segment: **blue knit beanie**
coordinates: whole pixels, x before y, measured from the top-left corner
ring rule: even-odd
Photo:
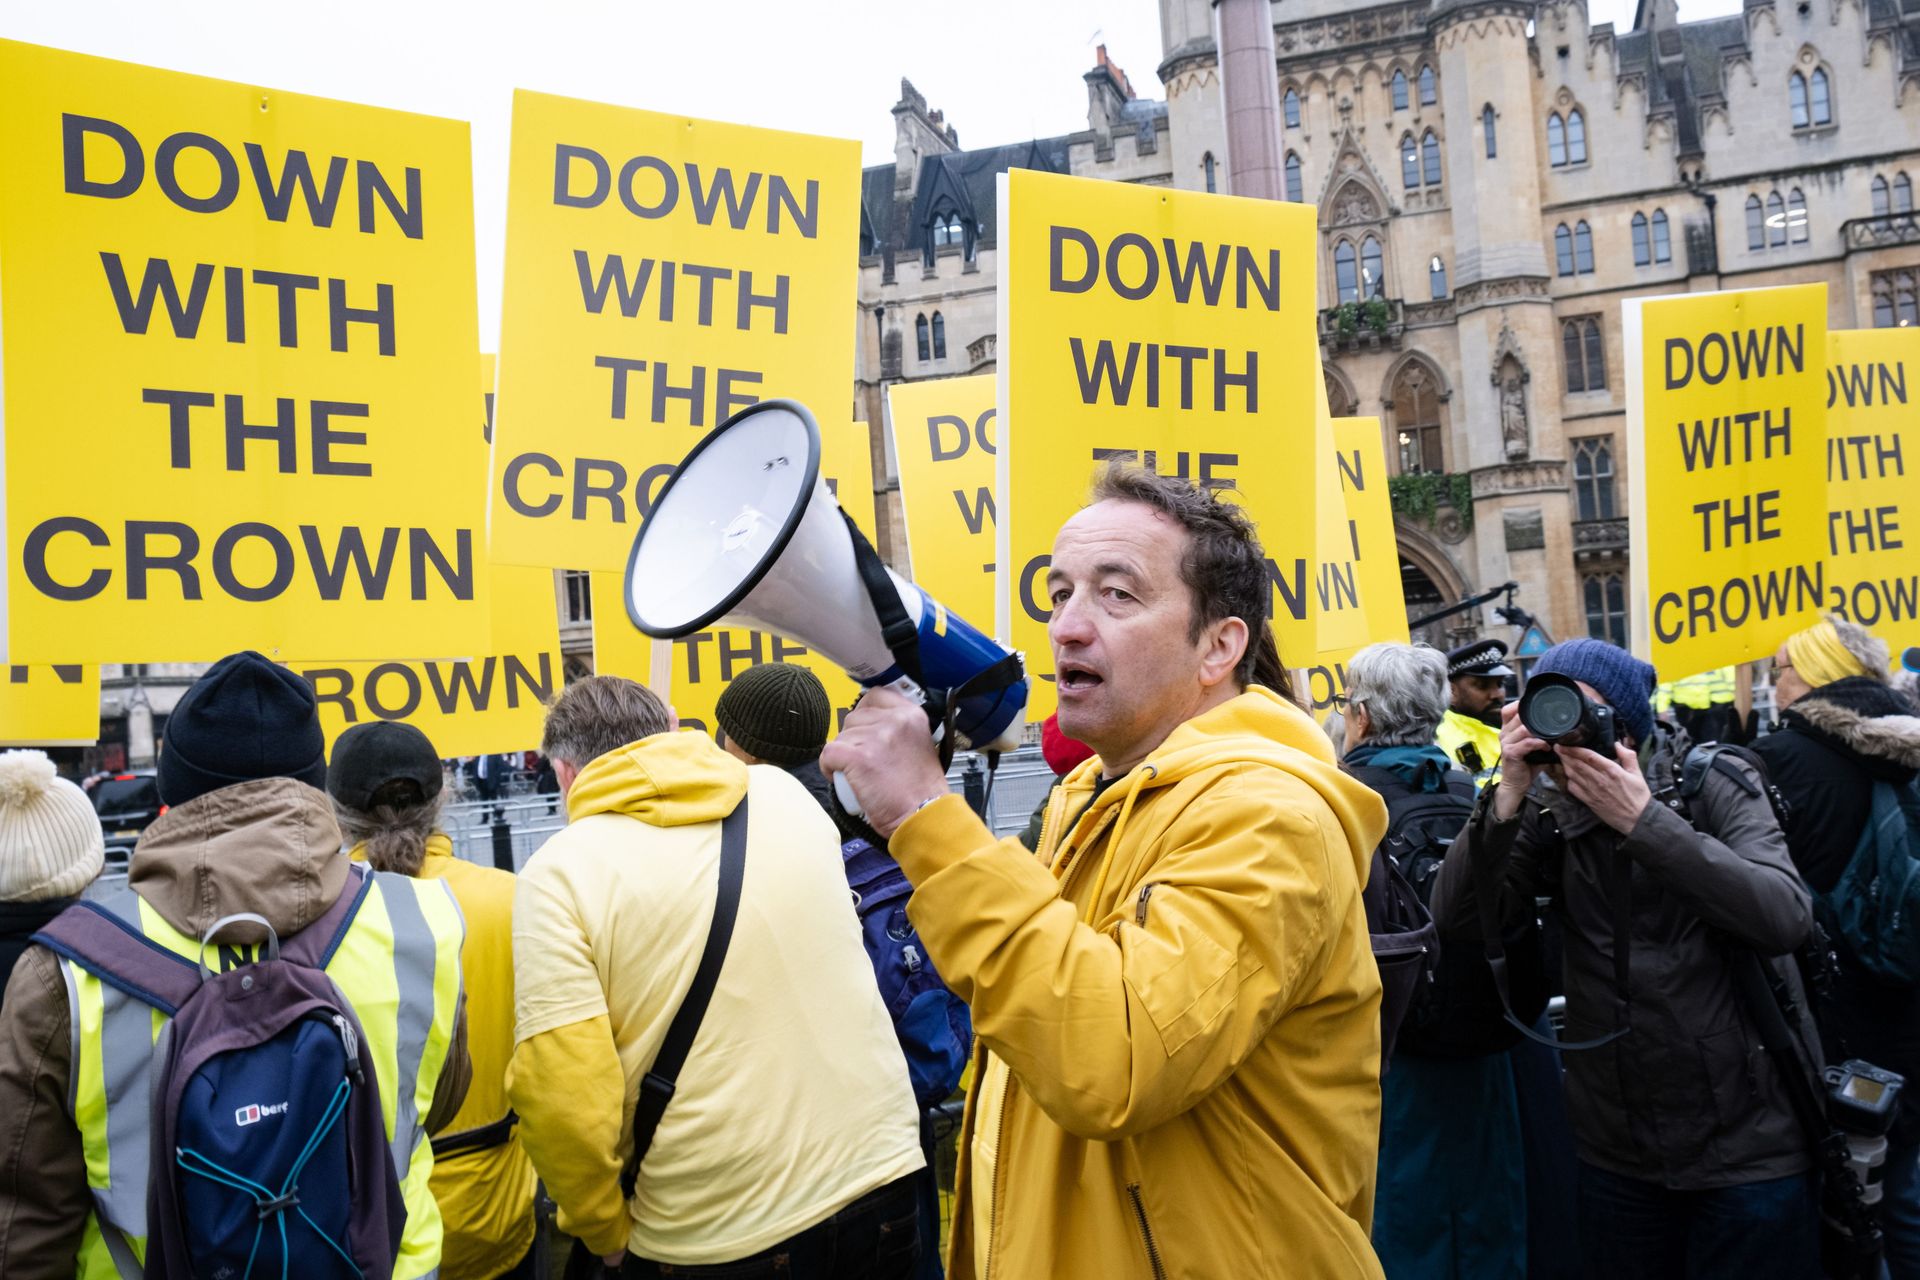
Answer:
[[[1584,682],[1598,691],[1613,708],[1618,724],[1639,744],[1646,744],[1653,735],[1655,718],[1650,700],[1657,682],[1655,668],[1615,645],[1595,638],[1579,638],[1556,644],[1537,660],[1530,675],[1557,673]]]

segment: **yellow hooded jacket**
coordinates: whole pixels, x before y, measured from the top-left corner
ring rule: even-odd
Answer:
[[[1371,854],[1387,823],[1380,798],[1338,770],[1325,736],[1292,704],[1258,686],[1183,725],[1126,776],[1099,790],[1100,761],[1083,764],[1055,790],[1037,859],[1012,839],[996,841],[958,798],[940,798],[897,830],[890,848],[917,888],[908,912],[945,980],[970,1004],[981,1049],[963,1137],[949,1264],[953,1277],[1380,1277],[1368,1240],[1379,1125],[1379,981],[1360,898]]]

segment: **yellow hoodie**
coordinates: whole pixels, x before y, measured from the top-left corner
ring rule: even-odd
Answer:
[[[526,1149],[561,1210],[561,1223],[603,1256],[624,1247],[643,1258],[679,1265],[723,1263],[750,1256],[820,1222],[865,1194],[924,1167],[908,1074],[862,943],[832,822],[799,782],[775,767],[745,766],[698,733],[658,734],[601,756],[580,772],[567,797],[570,824],[530,858],[515,887],[514,950],[517,1036],[508,1085]],[[619,1189],[638,1087],[690,985],[711,923],[718,880],[719,822],[745,796],[749,802],[747,849],[739,913],[720,979],[628,1204]]]
[[[1379,797],[1339,771],[1326,738],[1294,705],[1257,686],[1183,725],[1129,774],[1094,794],[1101,762],[1089,760],[1055,790],[1037,860],[1012,840],[996,841],[958,798],[941,798],[896,831],[890,849],[917,888],[908,911],[944,979],[969,1003],[983,1053],[963,1135],[949,1266],[956,1280],[1044,1277],[1379,1277],[1368,1239],[1377,1151],[1380,987],[1360,898],[1372,850],[1387,825]]]

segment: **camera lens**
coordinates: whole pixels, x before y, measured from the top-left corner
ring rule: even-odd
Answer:
[[[1577,728],[1581,721],[1584,707],[1584,700],[1578,690],[1556,685],[1540,688],[1528,702],[1525,711],[1524,721],[1528,729],[1541,739],[1552,740],[1562,737]]]

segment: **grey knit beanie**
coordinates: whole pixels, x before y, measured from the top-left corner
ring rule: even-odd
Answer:
[[[103,834],[92,804],[81,788],[58,776],[54,765],[44,752],[19,750],[0,753],[0,901],[24,902],[76,896],[100,874],[104,860]]]

